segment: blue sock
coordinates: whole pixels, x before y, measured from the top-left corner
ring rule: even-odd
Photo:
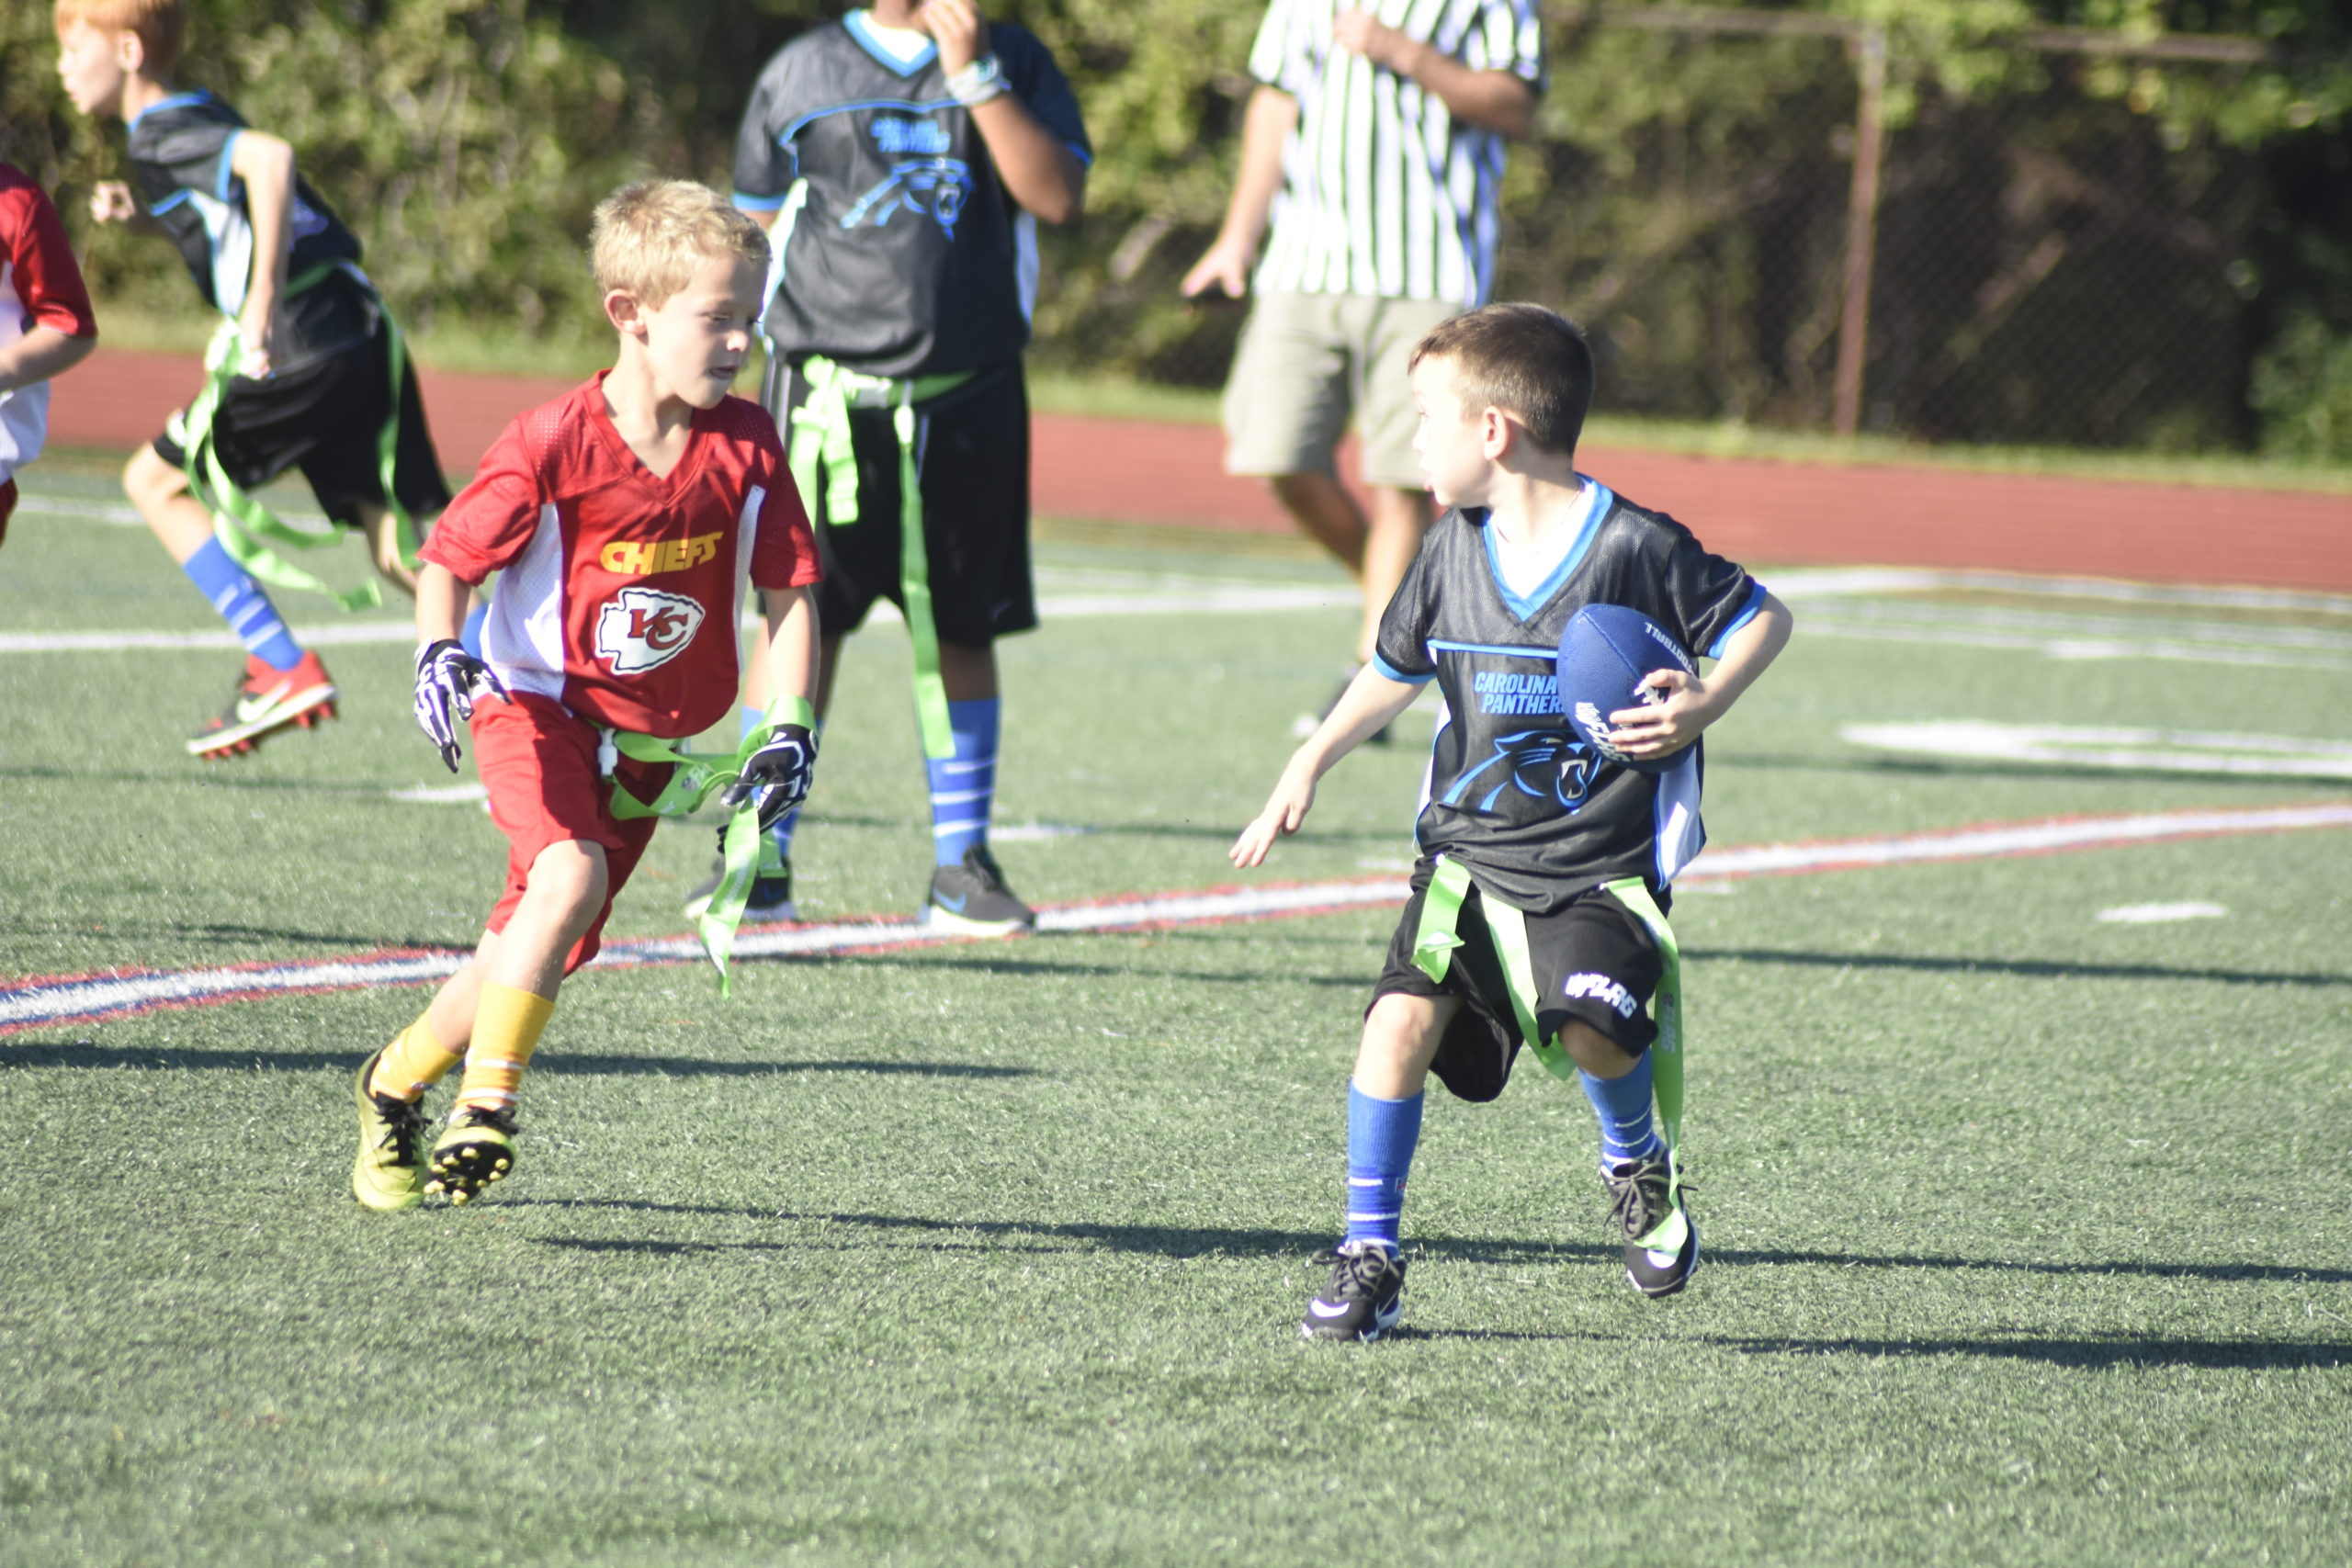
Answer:
[[[955,755],[946,759],[927,759],[936,865],[959,864],[967,850],[985,843],[992,807],[1001,703],[996,697],[947,704]]]
[[[1654,1066],[1651,1055],[1645,1051],[1630,1072],[1613,1079],[1603,1079],[1579,1069],[1578,1077],[1600,1120],[1601,1162],[1606,1168],[1657,1155],[1662,1145],[1652,1119]]]
[[[779,859],[787,859],[799,812],[796,807],[768,828],[767,838]],[[740,738],[748,739],[764,719],[764,710],[745,705],[740,708]]]
[[[261,588],[231,558],[217,538],[209,540],[181,568],[226,621],[247,650],[279,671],[290,670],[300,663],[303,654]]]
[[[1393,1253],[1399,1249],[1399,1229],[1404,1190],[1420,1131],[1425,1095],[1418,1093],[1407,1100],[1383,1100],[1364,1094],[1351,1081],[1349,1095],[1348,1194],[1345,1240],[1377,1240]]]
[[[477,660],[483,658],[481,637],[490,609],[490,601],[486,591],[476,589],[473,602],[462,626],[458,640],[466,652]]]

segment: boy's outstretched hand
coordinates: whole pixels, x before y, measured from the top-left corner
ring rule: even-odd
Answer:
[[[1296,831],[1314,803],[1317,777],[1312,768],[1301,769],[1295,760],[1284,772],[1261,814],[1242,832],[1228,851],[1228,858],[1236,867],[1253,867],[1262,863],[1276,840]]]

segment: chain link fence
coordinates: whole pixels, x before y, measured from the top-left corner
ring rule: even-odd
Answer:
[[[1888,434],[1928,440],[2192,449],[2245,446],[2250,438],[2245,245],[2261,198],[2250,159],[2212,140],[2172,131],[2149,104],[2245,62],[2229,58],[2131,62],[2127,92],[2090,78],[2119,64],[2061,37],[2020,52],[2001,92],[1962,101],[1928,86],[1874,82],[1867,35],[1827,17],[1679,11],[1620,13],[1553,27],[1555,81],[1537,137],[1510,153],[1499,298],[1539,299],[1585,324],[1601,360],[1602,404],[1611,413]],[[1229,364],[1239,311],[1175,304],[1174,283],[1210,230],[1141,214],[1112,215],[1081,238],[1100,250],[1081,287],[1041,315],[1040,358],[1073,367],[1115,367],[1169,385],[1218,386]],[[1858,178],[1857,155],[1878,138],[1875,178]]]

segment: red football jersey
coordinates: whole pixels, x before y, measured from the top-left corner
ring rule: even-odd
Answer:
[[[97,332],[89,299],[59,215],[40,186],[15,166],[0,162],[0,345],[14,344],[37,324],[50,326],[69,336],[89,337]],[[39,455],[45,442],[51,385],[40,382],[0,395],[0,483],[8,481],[16,469]]]
[[[693,416],[685,454],[667,478],[656,478],[630,450],[607,415],[599,376],[563,398],[515,418],[484,457],[476,476],[435,525],[421,553],[471,584],[501,570],[482,639],[484,658],[509,689],[548,695],[589,722],[669,739],[695,736],[724,717],[736,701],[744,581],[769,590],[803,586],[820,579],[817,548],[772,419],[758,404],[732,397]]]

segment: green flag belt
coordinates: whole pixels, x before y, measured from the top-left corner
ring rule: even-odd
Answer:
[[[918,462],[915,404],[932,400],[972,378],[973,371],[901,379],[872,377],[851,371],[822,356],[812,356],[797,368],[808,384],[808,396],[791,414],[787,461],[805,506],[813,516],[818,513],[819,469],[823,468],[823,513],[830,527],[854,525],[860,517],[857,474],[849,416],[852,408],[890,408],[899,453],[901,559],[901,594],[913,652],[915,703],[920,736],[927,758],[952,758],[954,750],[932,603]]]
[[[669,781],[651,802],[642,801],[614,777],[610,810],[616,820],[687,817],[740,777],[745,765],[778,727],[790,723],[814,728],[815,712],[806,698],[777,698],[764,722],[745,738],[735,753],[703,753],[683,750],[676,742],[624,731],[603,730],[599,764],[609,778],[618,755],[647,763],[674,765]],[[731,995],[729,965],[734,942],[757,872],[761,840],[755,798],[747,798],[729,815],[722,838],[723,871],[719,884],[696,920],[697,934],[718,976],[722,996]]]
[[[205,356],[206,381],[196,399],[169,423],[167,433],[182,447],[191,492],[212,514],[216,535],[227,554],[249,575],[272,586],[322,594],[350,611],[383,604],[381,584],[372,576],[356,590],[338,591],[285,559],[277,549],[306,550],[336,541],[335,529],[323,535],[296,530],[233,481],[220,458],[212,428],[230,380],[243,373],[248,350],[236,318],[229,316],[215,332]],[[413,570],[420,541],[416,522],[401,502],[395,486],[402,390],[407,364],[404,338],[365,275],[347,260],[317,265],[290,279],[284,292],[288,299],[341,273],[360,287],[385,332],[390,377],[390,411],[377,438],[379,473],[388,510],[395,524],[401,558]]]
[[[1657,1033],[1653,1044],[1654,1087],[1662,1134],[1668,1147],[1672,1183],[1679,1189],[1684,1098],[1684,1000],[1679,948],[1669,923],[1639,877],[1608,883],[1605,888],[1644,923],[1661,954],[1662,976],[1651,1005]],[[1537,1022],[1537,995],[1523,912],[1482,891],[1481,908],[1498,959],[1520,1033],[1543,1066],[1555,1077],[1574,1082],[1578,1069],[1556,1039],[1543,1033]],[[1412,960],[1434,982],[1442,982],[1450,969],[1453,950],[1463,945],[1456,930],[1472,879],[1466,866],[1441,855],[1425,891]]]

